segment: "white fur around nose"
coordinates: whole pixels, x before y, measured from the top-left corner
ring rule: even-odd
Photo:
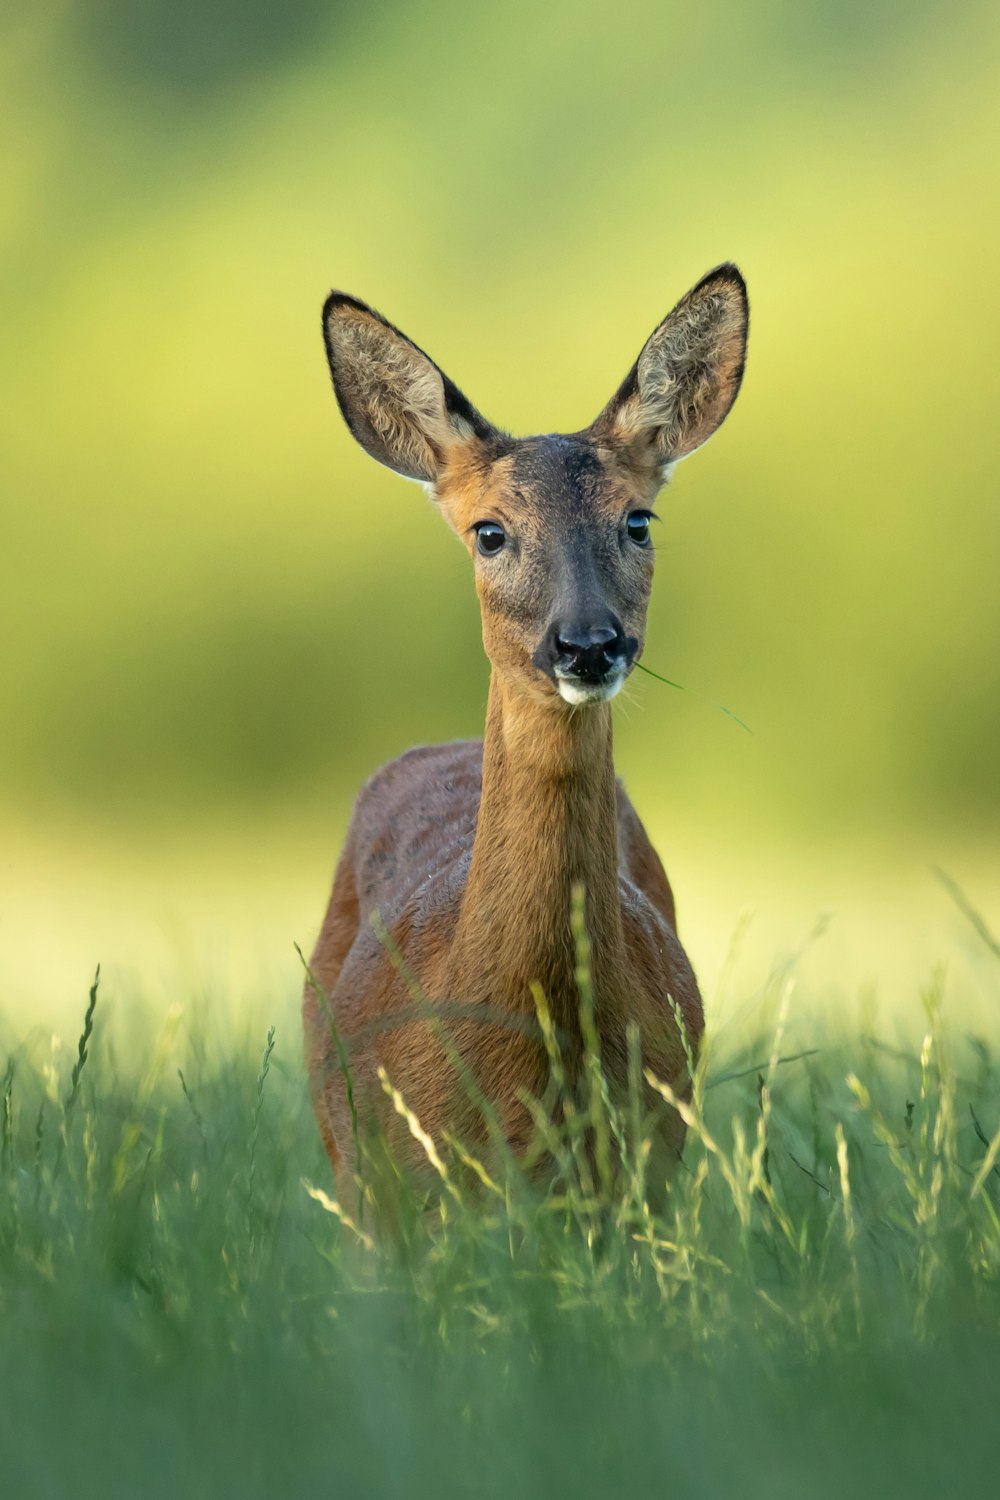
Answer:
[[[610,700],[617,694],[624,680],[624,673],[617,673],[613,679],[601,684],[585,684],[576,679],[565,677],[557,673],[557,684],[559,693],[563,700],[574,706]]]

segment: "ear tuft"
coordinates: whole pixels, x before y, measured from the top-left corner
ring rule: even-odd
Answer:
[[[745,282],[737,267],[728,262],[708,273],[675,307],[649,337],[630,373],[591,429],[600,440],[620,449],[626,462],[653,469],[661,483],[672,465],[706,442],[726,417],[739,391],[745,363],[749,311]]]
[[[490,426],[430,358],[409,339],[367,304],[345,293],[333,291],[326,300],[323,311],[324,339],[338,405],[353,435],[372,457],[409,478],[433,484],[452,446],[490,433]]]

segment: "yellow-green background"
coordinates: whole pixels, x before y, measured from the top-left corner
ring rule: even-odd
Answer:
[[[351,443],[329,391],[318,320],[331,284],[370,300],[426,347],[488,417],[516,432],[577,429],[596,413],[663,312],[711,265],[731,257],[744,268],[753,304],[748,374],[735,412],[710,447],[681,467],[665,497],[646,662],[690,691],[638,679],[618,718],[618,761],[677,884],[683,930],[709,987],[741,910],[754,909],[761,955],[791,949],[821,907],[835,912],[817,972],[837,995],[870,978],[889,996],[951,946],[961,928],[927,867],[940,863],[997,913],[1000,733],[997,279],[1000,14],[994,4],[754,0],[750,3],[348,4],[254,0],[11,0],[0,23],[0,508],[0,1005],[42,1019],[77,1000],[96,958],[168,993],[237,976],[237,994],[294,984],[293,937],[310,944],[354,789],[374,765],[414,742],[479,732],[487,682],[467,561],[416,488],[379,469]],[[721,702],[752,725],[750,737],[716,709]]]

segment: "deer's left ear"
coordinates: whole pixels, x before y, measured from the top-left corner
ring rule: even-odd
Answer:
[[[650,472],[662,483],[673,464],[689,455],[712,435],[728,413],[738,393],[744,369],[748,328],[748,303],[744,279],[735,265],[725,264],[712,271],[687,293],[650,336],[623,384],[588,431],[594,439],[617,450],[624,463]]]

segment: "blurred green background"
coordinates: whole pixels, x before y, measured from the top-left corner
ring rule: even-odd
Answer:
[[[618,719],[619,764],[678,885],[683,930],[709,980],[742,907],[764,909],[766,944],[830,903],[868,956],[856,960],[846,935],[825,966],[844,979],[927,961],[951,912],[925,872],[943,863],[988,907],[1000,897],[994,845],[1000,822],[1000,526],[995,455],[1000,14],[995,5],[775,0],[729,3],[351,5],[310,0],[9,0],[0,23],[2,336],[0,347],[0,703],[0,976],[8,1004],[38,1007],[96,957],[130,963],[170,952],[295,982],[291,938],[310,944],[354,790],[373,767],[412,743],[480,732],[487,678],[467,560],[416,489],[376,466],[349,440],[328,387],[318,312],[331,284],[370,300],[423,345],[490,418],[516,432],[577,429],[599,410],[658,319],[707,268],[732,257],[747,275],[753,307],[748,376],[729,422],[666,491],[646,662],[690,691],[639,678]],[[721,702],[751,724],[748,737],[715,707]]]

